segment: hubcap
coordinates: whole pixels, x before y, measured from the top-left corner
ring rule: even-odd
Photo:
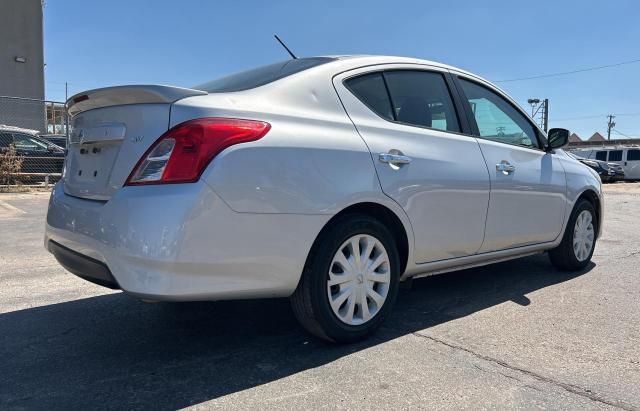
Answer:
[[[382,243],[374,237],[366,234],[359,234],[350,238],[341,245],[335,255],[330,265],[327,286],[328,298],[334,314],[343,322],[350,325],[359,325],[365,323],[375,316],[381,309],[388,295],[390,280],[390,264],[388,254]]]
[[[578,215],[578,217],[575,224],[573,236],[573,248],[575,256],[578,261],[584,261],[589,257],[594,243],[594,229],[591,212],[584,210]]]

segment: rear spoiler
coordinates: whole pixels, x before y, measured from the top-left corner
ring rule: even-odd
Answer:
[[[207,92],[199,90],[178,87],[159,85],[130,85],[128,86],[119,86],[103,88],[91,90],[76,94],[67,100],[66,105],[69,114],[73,116],[79,113],[89,110],[104,107],[131,104],[156,103],[172,103],[186,97],[209,94]]]

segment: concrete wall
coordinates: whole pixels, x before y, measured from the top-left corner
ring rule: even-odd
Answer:
[[[37,99],[44,99],[44,61],[43,38],[43,8],[41,0],[0,0],[0,95],[22,97]],[[43,130],[45,126],[45,118],[44,105],[40,103],[26,103],[4,99],[0,104],[0,124],[6,124],[35,129]],[[15,61],[17,56],[25,59],[24,63]]]

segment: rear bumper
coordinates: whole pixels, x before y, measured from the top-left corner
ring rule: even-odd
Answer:
[[[111,287],[115,287],[142,298],[183,301],[276,297],[288,296],[295,290],[308,252],[316,236],[330,215],[301,215],[237,213],[229,208],[205,182],[159,186],[123,187],[107,202],[82,199],[65,194],[62,182],[55,186],[50,199],[45,234],[45,245],[69,271],[87,280]]]
[[[56,259],[65,269],[83,279],[102,286],[113,289],[120,289],[119,285],[105,264],[101,262],[88,257],[62,246],[54,241],[50,240],[47,244],[47,249],[53,254]]]

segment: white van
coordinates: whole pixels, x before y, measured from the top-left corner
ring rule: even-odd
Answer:
[[[618,164],[622,166],[625,174],[625,180],[635,180],[640,179],[640,146],[625,147],[619,146],[617,147],[606,147],[584,148],[573,150],[576,155],[586,158],[600,160]]]

